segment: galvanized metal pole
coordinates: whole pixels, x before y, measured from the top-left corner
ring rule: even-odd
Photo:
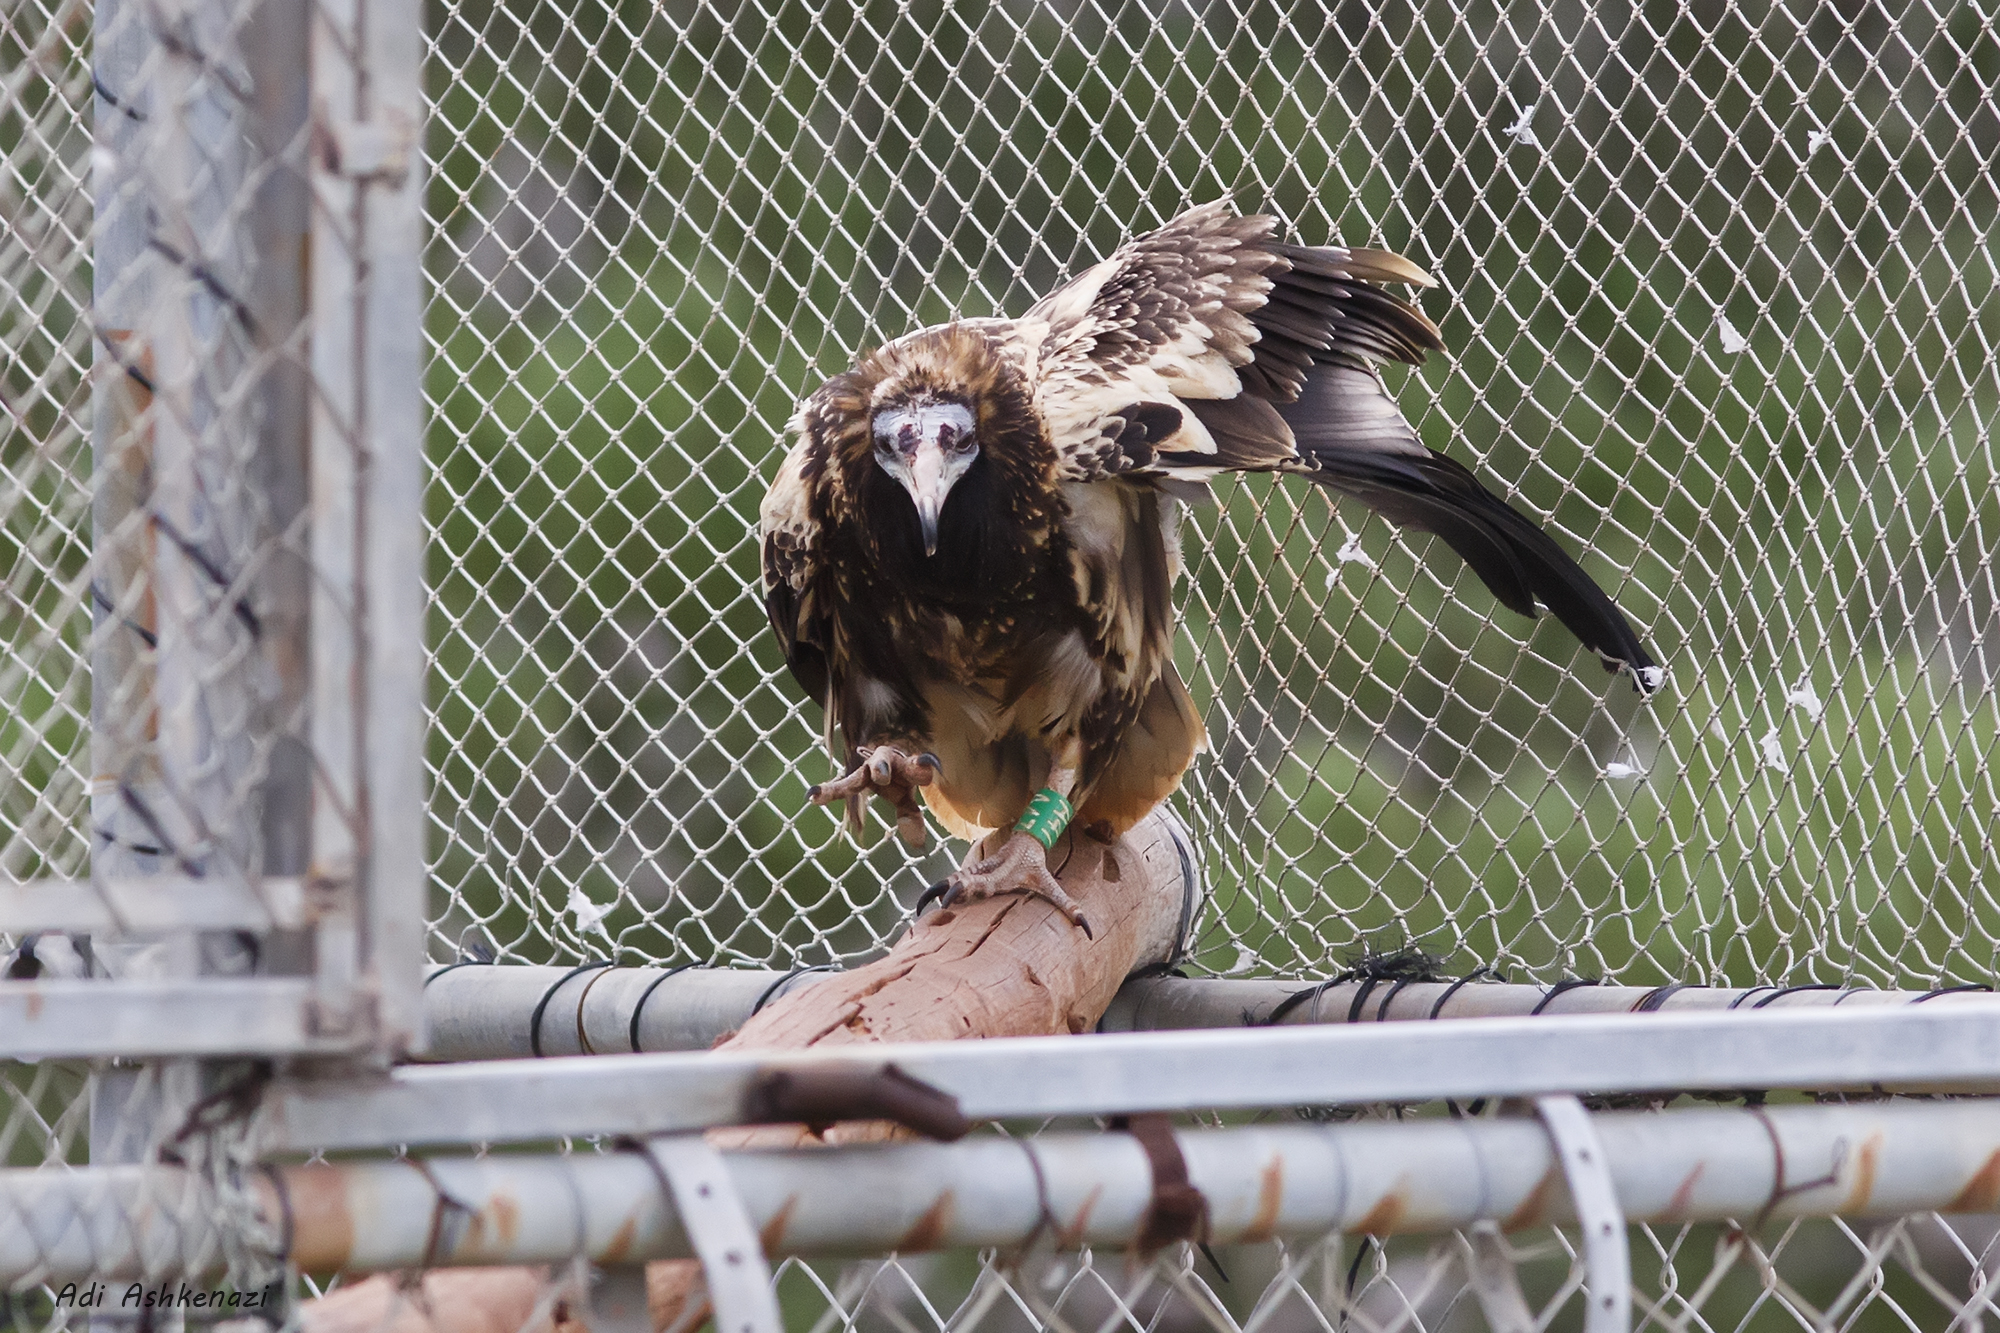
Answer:
[[[423,998],[433,1061],[464,1061],[560,1055],[705,1050],[783,994],[818,983],[830,973],[732,969],[592,968],[459,964],[430,967]],[[1922,1004],[1928,1008],[1994,1005],[1985,992],[1880,991],[1863,989],[1546,986],[1484,982],[1340,982],[1148,977],[1126,982],[1100,1025],[1103,1032],[1236,1028],[1498,1017],[1562,1017],[1634,1013],[1851,1011]]]
[[[254,85],[238,43],[244,31],[239,0],[176,0],[164,4],[106,6],[98,10],[95,299],[97,378],[93,681],[93,879],[104,884],[171,871],[196,895],[208,881],[253,885],[263,874],[261,780],[274,729],[267,702],[263,606],[272,534],[261,482],[283,479],[263,466],[264,404],[255,391],[265,360],[264,315],[253,300],[254,244],[248,224],[260,145]],[[198,1067],[169,1061],[148,1072],[102,1071],[93,1087],[93,1148],[102,1159],[131,1160],[201,1092]],[[186,928],[151,948],[146,970],[157,977],[246,970],[255,957],[228,934],[207,941]],[[101,951],[116,973],[135,961],[131,945]]]
[[[367,1031],[385,1054],[420,1045],[424,905],[421,338],[421,10],[392,0],[329,0],[313,7],[311,76],[314,93],[311,170],[316,219],[312,277],[314,410],[312,422],[313,748],[319,767],[309,888],[318,927],[316,1016],[324,1031]]]
[[[268,1099],[267,1148],[298,1152],[425,1143],[522,1142],[563,1136],[665,1133],[744,1123],[757,1087],[775,1071],[876,1069],[886,1064],[957,1099],[972,1120],[1527,1096],[1558,1092],[1677,1092],[1694,1089],[1995,1091],[2000,1086],[2000,1006],[1990,996],[1982,1003],[1908,1005],[1887,1009],[1511,1018],[1462,1023],[1323,1026],[849,1045],[815,1050],[615,1055],[543,1061],[528,1078],[511,1060],[400,1068],[373,1087],[281,1084]]]
[[[1653,1223],[1990,1211],[2000,1204],[2000,1115],[1987,1103],[1882,1103],[1600,1114],[1590,1119],[1627,1221]],[[1123,1133],[1065,1133],[1026,1138],[724,1154],[738,1194],[770,1255],[832,1256],[982,1247],[1016,1249],[1053,1234],[1067,1244],[1119,1248],[1133,1243],[1152,1202],[1152,1166],[1137,1140]],[[264,1208],[289,1220],[293,1264],[306,1271],[372,1271],[410,1267],[547,1263],[580,1254],[606,1265],[689,1256],[689,1237],[645,1154],[626,1152],[438,1158],[282,1168],[264,1190]],[[1553,1141],[1535,1119],[1509,1118],[1298,1124],[1176,1132],[1191,1182],[1207,1201],[1208,1238],[1218,1246],[1355,1231],[1379,1235],[1441,1232],[1487,1220],[1519,1228],[1575,1222]],[[170,1275],[159,1255],[185,1255],[186,1272],[214,1271],[214,1231],[195,1180],[118,1168],[69,1173],[0,1171],[0,1200],[37,1226],[0,1230],[0,1283],[137,1274]]]

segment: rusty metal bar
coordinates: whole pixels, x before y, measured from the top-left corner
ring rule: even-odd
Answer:
[[[326,1052],[340,1049],[340,1043],[313,1030],[307,1005],[312,993],[309,979],[286,977],[207,977],[164,981],[44,980],[0,983],[0,1058],[28,1061],[46,1059],[148,1058],[168,1053],[175,1056],[221,1056]]]
[[[1592,1119],[1628,1222],[1658,1222],[1990,1211],[2000,1205],[2000,1109],[1988,1103],[1883,1103],[1597,1114]],[[857,1255],[991,1246],[1009,1250],[1049,1236],[1065,1247],[1131,1244],[1151,1199],[1151,1167],[1129,1134],[1067,1134],[1011,1139],[724,1154],[738,1193],[772,1257]],[[295,1264],[308,1271],[549,1262],[581,1253],[604,1265],[690,1255],[689,1241],[645,1156],[635,1152],[445,1158],[283,1167],[262,1184],[263,1207],[286,1222]],[[1230,1244],[1340,1232],[1433,1233],[1492,1220],[1510,1229],[1574,1222],[1562,1167],[1545,1128],[1530,1118],[1295,1124],[1177,1133],[1192,1181],[1208,1201],[1211,1242]],[[214,1259],[200,1184],[174,1169],[0,1172],[0,1284],[135,1274],[150,1255],[154,1278],[168,1276],[159,1255],[182,1254],[195,1274]]]

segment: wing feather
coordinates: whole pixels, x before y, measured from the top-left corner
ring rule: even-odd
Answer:
[[[819,523],[813,518],[810,489],[820,465],[811,441],[803,431],[786,455],[760,507],[762,569],[766,611],[793,675],[812,700],[825,706],[828,694],[830,630],[817,588],[822,561]]]
[[[1171,488],[1229,471],[1286,470],[1361,501],[1400,524],[1437,533],[1467,560],[1505,606],[1532,616],[1539,600],[1603,658],[1629,667],[1642,690],[1652,687],[1654,664],[1623,614],[1560,546],[1478,483],[1466,469],[1425,447],[1381,381],[1378,367],[1391,362],[1418,365],[1445,346],[1437,326],[1415,306],[1377,284],[1436,285],[1421,267],[1392,252],[1362,248],[1297,246],[1273,240],[1274,220],[1235,217],[1218,203],[1191,210],[1158,231],[1132,242],[1035,307],[1022,323],[1024,334],[1043,327],[1038,401],[1069,482],[1107,478]],[[1170,405],[1184,409],[1179,429],[1163,436],[1159,427]]]

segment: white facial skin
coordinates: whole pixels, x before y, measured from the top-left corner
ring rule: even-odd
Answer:
[[[918,512],[927,558],[936,554],[939,515],[949,491],[975,460],[979,453],[971,410],[957,403],[921,403],[881,410],[872,418],[876,460],[910,495]]]

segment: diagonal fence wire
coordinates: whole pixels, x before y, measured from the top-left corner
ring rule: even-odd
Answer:
[[[1995,15],[1979,4],[1323,6],[1284,2],[814,5],[788,0],[570,7],[443,0],[430,20],[428,161],[433,954],[483,947],[504,959],[819,964],[878,951],[949,854],[854,846],[802,794],[825,770],[816,717],[784,675],[757,604],[750,524],[794,401],[866,345],[950,315],[1015,311],[1137,230],[1208,197],[1279,213],[1301,240],[1389,244],[1443,279],[1425,303],[1454,351],[1392,385],[1419,430],[1538,517],[1618,596],[1673,674],[1655,703],[1603,678],[1557,628],[1512,619],[1436,545],[1264,480],[1242,483],[1193,522],[1179,657],[1218,743],[1179,797],[1215,889],[1197,924],[1198,973],[1333,975],[1360,953],[1420,948],[1454,976],[1484,965],[1517,980],[1937,987],[1995,982],[1996,913],[1995,420],[2000,413]],[[93,852],[91,717],[117,691],[151,810],[144,597],[90,582],[89,551],[155,528],[232,673],[252,632],[230,591],[298,535],[280,516],[243,531],[204,527],[187,503],[120,524],[92,511],[92,363],[126,374],[116,329],[93,327],[92,216],[131,165],[93,155],[92,117],[138,121],[140,100],[91,77],[112,33],[78,0],[21,0],[0,25],[0,692],[0,875],[80,876]],[[1542,1325],[1585,1279],[1568,1237],[1546,1232],[1501,1240],[1408,1238],[1223,1256],[1226,1284],[1196,1255],[901,1258],[851,1270],[790,1262],[779,1285],[815,1323],[837,1328],[1458,1328],[1525,1310]],[[1878,1225],[1635,1229],[1635,1308],[1657,1328],[1972,1327],[1995,1314],[1991,1226],[1919,1215]],[[0,1139],[7,1165],[62,1169],[88,1150],[83,1071],[54,1064],[0,1070]],[[229,757],[166,784],[238,814],[285,747],[238,709],[254,688],[168,675],[168,702],[212,696]],[[214,362],[254,374],[290,344],[252,337],[198,246],[230,245],[241,196],[153,258],[207,295]],[[224,463],[175,470],[175,485],[228,489],[228,450],[263,410],[226,384],[184,375]],[[197,829],[182,810],[118,835],[244,864],[266,854],[250,821]],[[94,640],[137,637],[125,670],[88,678]],[[228,96],[250,75],[227,60],[188,76]],[[1515,1289],[1479,1287],[1482,1243]]]

